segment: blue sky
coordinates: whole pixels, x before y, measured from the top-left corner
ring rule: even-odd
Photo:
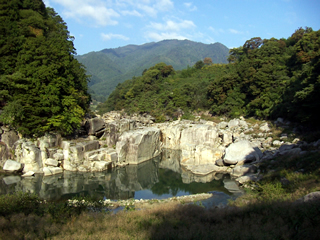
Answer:
[[[204,1],[178,0],[44,0],[45,4],[53,8],[65,21],[71,34],[75,37],[74,43],[78,56],[93,51],[99,51],[106,48],[116,48],[131,44],[140,45],[149,42],[155,42],[167,39],[186,39],[209,44],[219,42],[230,48],[242,46],[246,41],[254,37],[269,38],[274,37],[279,39],[288,37],[299,27],[311,27],[315,30],[320,30],[320,0],[208,0]]]

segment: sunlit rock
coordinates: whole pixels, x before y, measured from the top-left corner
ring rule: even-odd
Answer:
[[[128,131],[123,134],[118,141],[116,146],[116,150],[118,154],[118,162],[120,163],[125,162],[131,164],[137,164],[150,159],[160,154],[160,131],[158,128],[149,127],[143,128],[135,130]]]

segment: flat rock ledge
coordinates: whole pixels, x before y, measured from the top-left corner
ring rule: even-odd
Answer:
[[[149,209],[162,204],[172,203],[181,204],[187,204],[189,203],[201,201],[211,198],[214,195],[211,193],[201,193],[199,194],[187,195],[168,198],[166,199],[136,199],[120,200],[118,201],[107,199],[101,202],[106,209],[111,210],[116,210],[122,208],[128,208],[133,207],[137,209]],[[90,203],[86,203],[83,199],[82,201],[76,200],[68,200],[68,202],[69,206],[73,206],[77,207],[81,204],[86,205],[90,208]]]

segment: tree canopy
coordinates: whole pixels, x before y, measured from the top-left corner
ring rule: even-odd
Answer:
[[[203,60],[199,60],[194,66],[180,71],[171,71],[169,75],[159,75],[162,67],[169,67],[164,64],[156,65],[145,72],[143,76],[126,81],[118,86],[105,103],[99,106],[100,112],[124,109],[129,112],[151,113],[160,121],[167,116],[176,118],[178,112],[188,112],[196,110],[208,110],[215,115],[224,115],[229,117],[252,116],[263,119],[270,119],[280,117],[286,118],[300,123],[311,124],[317,124],[319,120],[320,98],[320,30],[314,31],[310,28],[299,28],[288,39],[263,39],[256,37],[246,41],[242,47],[230,49],[229,64],[212,64],[206,65]]]
[[[75,128],[79,127],[81,121],[89,106],[90,96],[87,91],[87,78],[84,67],[74,58],[75,52],[72,39],[64,21],[52,8],[46,8],[42,0],[7,0],[0,3],[0,103],[1,114],[0,121],[13,127],[24,135],[39,135],[52,130],[67,134],[72,133]]]

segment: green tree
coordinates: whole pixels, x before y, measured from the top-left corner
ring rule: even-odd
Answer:
[[[1,121],[14,127],[24,135],[41,135],[45,132],[53,130],[69,135],[75,128],[79,127],[83,117],[88,108],[90,97],[87,91],[87,78],[84,67],[74,58],[75,51],[72,40],[65,23],[57,13],[51,8],[46,9],[42,1],[38,0],[31,1],[23,0],[6,1],[0,5],[2,10],[1,19],[4,20],[1,25],[1,39],[17,39],[18,44],[13,44],[9,41],[5,42],[1,41],[0,49],[1,53],[0,98],[2,113],[0,117]],[[15,10],[7,11],[8,6]],[[2,55],[8,62],[4,61]],[[6,25],[9,21],[12,24]]]

